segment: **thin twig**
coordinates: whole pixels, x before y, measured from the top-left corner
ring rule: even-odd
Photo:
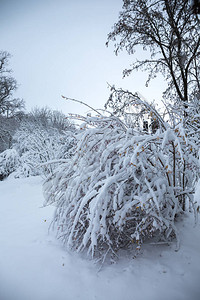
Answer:
[[[66,97],[62,95],[61,97],[64,99],[79,103],[83,105],[84,105],[97,113],[97,114],[102,116],[102,114],[98,111],[89,105],[84,102],[83,102],[79,100],[67,97]]]

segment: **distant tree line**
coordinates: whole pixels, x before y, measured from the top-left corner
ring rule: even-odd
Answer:
[[[11,71],[8,67],[10,55],[7,51],[0,51],[0,180],[6,177],[12,172],[17,170],[16,176],[26,176],[42,174],[45,175],[52,171],[56,165],[39,167],[41,163],[45,163],[50,160],[63,158],[68,156],[68,150],[73,146],[73,138],[69,136],[75,129],[74,125],[68,121],[63,113],[59,111],[52,110],[46,107],[40,108],[33,108],[31,112],[26,112],[24,100],[15,98],[14,93],[17,88],[17,82],[11,75]]]

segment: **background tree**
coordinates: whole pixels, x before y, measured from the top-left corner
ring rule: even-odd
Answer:
[[[55,128],[61,133],[67,129],[71,128],[71,130],[74,130],[75,128],[73,124],[69,122],[65,115],[61,112],[56,110],[51,110],[51,109],[47,107],[41,107],[43,108],[34,107],[30,113],[26,115],[26,122],[29,123],[34,124],[41,127],[46,130],[55,129]]]
[[[168,87],[164,93],[164,97],[184,102],[184,108],[188,107],[186,103],[195,95],[198,95],[200,88],[200,24],[198,14],[194,14],[192,8],[191,1],[185,0],[143,0],[139,1],[135,0],[124,0],[122,13],[120,13],[118,22],[114,25],[113,30],[108,36],[108,41],[115,41],[115,52],[117,55],[119,51],[125,49],[129,54],[133,54],[138,46],[142,46],[144,50],[148,50],[149,57],[143,60],[136,60],[129,69],[124,70],[124,76],[128,75],[134,70],[142,69],[149,72],[147,83],[153,78],[155,78],[157,73],[160,71],[168,83]]]
[[[11,75],[11,70],[7,68],[8,62],[10,58],[10,54],[5,51],[0,51],[0,153],[6,149],[11,147],[12,141],[12,137],[17,127],[18,127],[23,114],[22,110],[24,109],[24,100],[13,98],[13,94],[17,88],[17,83],[15,79]]]
[[[72,154],[71,152],[75,142],[73,135],[75,128],[66,118],[64,114],[58,111],[53,111],[46,107],[44,108],[35,108],[29,113],[24,116],[22,121],[13,138],[13,145],[20,157],[20,164],[16,176],[45,175],[52,173],[58,164],[58,160],[62,160],[70,157]],[[47,164],[50,160],[54,164]]]
[[[13,96],[13,92],[16,91],[17,87],[17,83],[15,79],[11,76],[11,70],[7,69],[8,61],[10,57],[9,53],[5,51],[0,51],[0,115],[5,115],[3,116],[9,117],[13,116],[16,112],[24,108],[24,101],[19,99],[15,99]]]

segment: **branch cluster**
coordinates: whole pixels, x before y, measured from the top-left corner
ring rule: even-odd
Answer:
[[[108,42],[113,40],[115,48],[116,55],[122,50],[126,50],[129,54],[133,54],[138,49],[148,50],[148,54],[146,59],[136,60],[129,69],[124,70],[124,76],[128,75],[134,70],[143,70],[148,72],[149,76],[147,80],[147,84],[151,79],[155,78],[158,71],[162,74],[168,83],[168,87],[164,95],[167,98],[174,99],[174,96],[185,103],[192,98],[198,91],[200,87],[199,59],[200,55],[200,24],[198,16],[194,14],[192,10],[191,1],[185,0],[143,0],[139,1],[135,0],[124,0],[123,10],[120,13],[118,22],[114,24],[113,30],[108,34]]]

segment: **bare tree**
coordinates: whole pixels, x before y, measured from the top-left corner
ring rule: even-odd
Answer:
[[[32,124],[38,125],[39,127],[49,131],[53,128],[54,130],[55,128],[61,133],[67,130],[73,131],[75,128],[73,124],[69,122],[65,115],[61,112],[57,110],[51,110],[51,109],[47,107],[37,108],[39,107],[34,107],[30,113],[26,115],[26,122]]]
[[[134,54],[137,47],[142,46],[144,50],[148,50],[148,58],[141,60],[137,60],[132,64],[130,69],[124,70],[124,76],[128,75],[134,70],[142,69],[149,72],[147,83],[153,78],[155,78],[157,73],[161,72],[168,84],[168,88],[164,93],[164,97],[170,99],[175,99],[182,102],[187,109],[187,103],[193,96],[198,94],[200,89],[200,23],[198,14],[195,14],[190,1],[186,0],[123,0],[123,9],[120,13],[118,22],[114,25],[113,30],[108,36],[108,41],[114,41],[116,55],[121,50],[125,50],[130,54]]]
[[[8,118],[9,117],[13,116],[16,112],[22,110],[24,107],[24,101],[20,99],[17,99],[13,98],[13,93],[17,88],[17,83],[15,79],[11,76],[11,70],[7,68],[8,63],[10,56],[9,52],[4,51],[0,51],[0,115],[3,115]]]
[[[10,57],[9,53],[5,51],[0,51],[0,153],[6,149],[11,147],[12,141],[12,137],[17,127],[18,127],[23,113],[22,110],[24,107],[24,100],[14,98],[13,95],[14,92],[17,88],[17,83],[15,79],[11,75],[11,70],[7,68]]]

